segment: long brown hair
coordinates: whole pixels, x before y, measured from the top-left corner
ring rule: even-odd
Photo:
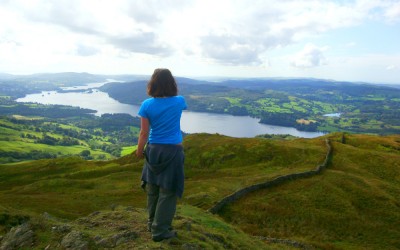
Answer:
[[[176,82],[170,71],[171,70],[159,68],[155,69],[153,74],[147,85],[147,93],[149,96],[156,97],[168,97],[175,96],[178,94],[178,90]]]

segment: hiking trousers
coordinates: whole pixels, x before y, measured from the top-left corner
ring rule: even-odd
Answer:
[[[164,189],[159,186],[153,184],[147,183],[147,205],[149,217],[148,222],[148,229],[151,230],[153,238],[164,235],[169,232],[172,227],[172,221],[176,211],[177,197],[175,193],[169,190]]]

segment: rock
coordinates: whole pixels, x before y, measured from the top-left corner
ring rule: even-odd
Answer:
[[[135,239],[139,237],[139,236],[136,232],[132,231],[126,231],[115,235],[111,237],[117,246],[124,243],[135,240]]]
[[[102,239],[101,236],[97,235],[93,237],[93,240],[96,242],[101,240]]]
[[[204,249],[201,246],[195,243],[186,243],[182,245],[182,249],[185,250],[193,250]]]
[[[88,248],[88,242],[84,240],[83,234],[81,232],[77,231],[72,231],[65,236],[64,237],[61,242],[61,246],[66,249],[71,250],[87,250]]]
[[[43,218],[47,220],[54,220],[55,218],[47,212],[44,212],[42,215]]]
[[[122,231],[130,229],[128,228],[130,227],[126,225],[122,225],[118,227],[117,230]]]
[[[124,209],[127,211],[136,211],[136,209],[134,207],[130,206],[129,206]]]
[[[24,248],[31,248],[33,244],[34,240],[34,233],[31,229],[30,225],[28,223],[24,223],[24,224],[11,228],[11,229],[3,238],[1,242],[0,249],[1,250],[15,249]]]
[[[224,248],[230,248],[229,244],[222,235],[215,234],[209,233],[205,233],[206,236],[210,239],[222,245],[223,245]]]
[[[66,224],[62,225],[52,227],[52,231],[58,233],[63,233],[61,234],[69,233],[71,230],[71,226]]]
[[[115,246],[115,242],[113,242],[111,238],[102,238],[97,241],[96,240],[96,245],[101,248],[114,248]]]
[[[132,241],[139,237],[139,236],[136,232],[132,231],[124,231],[126,232],[119,233],[107,238],[102,238],[99,236],[95,236],[94,239],[97,246],[103,248],[113,248],[119,245],[123,244],[127,242]]]
[[[132,231],[124,231],[126,232],[119,233],[107,238],[102,238],[98,235],[93,238],[93,239],[98,247],[103,248],[113,248],[120,245],[130,241],[132,241],[139,237],[139,236],[136,232]]]
[[[97,215],[101,213],[100,211],[96,211],[92,213],[88,216],[91,216],[92,217]]]

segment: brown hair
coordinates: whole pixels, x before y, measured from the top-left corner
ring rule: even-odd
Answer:
[[[171,70],[158,68],[159,69],[155,69],[153,74],[147,85],[147,93],[149,96],[156,97],[168,97],[175,96],[178,94],[178,90],[176,82],[170,71]]]

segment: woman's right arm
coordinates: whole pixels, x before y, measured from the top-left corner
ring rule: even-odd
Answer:
[[[150,128],[149,121],[147,118],[141,117],[141,127],[139,136],[138,145],[136,152],[136,156],[139,158],[143,158],[143,151],[146,144],[148,140],[149,132]]]

